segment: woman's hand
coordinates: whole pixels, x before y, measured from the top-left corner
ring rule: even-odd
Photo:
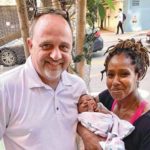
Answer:
[[[100,147],[99,141],[100,141],[104,140],[92,133],[85,135],[84,139],[83,137],[82,139],[84,144],[85,150],[102,150],[101,145]]]
[[[102,150],[101,145],[100,147],[99,141],[103,141],[105,139],[103,138],[102,138],[96,135],[84,127],[79,123],[78,122],[78,126],[77,128],[78,132],[82,139],[84,144],[85,150]]]

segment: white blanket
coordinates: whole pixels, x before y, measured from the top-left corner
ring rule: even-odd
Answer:
[[[103,137],[107,138],[105,142],[100,142],[101,147],[105,150],[109,150],[110,147],[111,149],[112,150],[125,150],[123,141],[121,140],[130,134],[134,129],[135,128],[132,124],[127,121],[119,119],[116,115],[112,113],[110,114],[106,114],[98,112],[84,112],[79,114],[78,119],[81,123],[84,126],[97,135],[99,135],[102,137]],[[119,145],[117,149],[116,146],[118,145]],[[116,143],[120,142],[119,143],[119,144]]]

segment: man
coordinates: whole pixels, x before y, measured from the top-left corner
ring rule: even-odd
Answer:
[[[123,9],[119,8],[119,12],[117,17],[118,21],[117,28],[117,33],[115,34],[119,34],[119,27],[121,30],[122,34],[124,34],[123,25],[123,15],[122,10]]]
[[[86,92],[86,86],[82,79],[74,75],[67,73],[66,70],[69,65],[71,60],[72,38],[72,34],[71,29],[67,21],[60,14],[53,12],[54,13],[41,14],[35,18],[31,26],[30,32],[30,36],[27,41],[29,47],[30,55],[25,64],[15,69],[5,73],[0,76],[0,138],[4,139],[6,150],[76,150],[76,144],[75,140],[76,136],[77,118],[78,114],[77,109],[77,105],[79,97]]]

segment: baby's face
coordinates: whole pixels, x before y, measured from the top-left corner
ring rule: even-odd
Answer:
[[[79,100],[78,107],[78,111],[79,113],[89,111],[94,111],[96,109],[97,105],[97,104],[92,96],[88,95],[83,95],[85,96],[81,96]]]

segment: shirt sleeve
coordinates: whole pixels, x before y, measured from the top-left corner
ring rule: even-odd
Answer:
[[[150,121],[150,111],[148,112],[140,117],[140,118],[137,119],[133,125],[135,126],[135,130],[128,136],[124,139],[126,149],[129,150],[133,149],[138,150],[149,150],[150,148],[150,125],[149,127]]]
[[[0,139],[4,137],[3,136],[5,132],[6,128],[8,124],[9,113],[8,104],[8,97],[4,89],[4,87],[0,82]]]
[[[144,137],[143,137],[141,146],[139,150],[149,150],[150,148],[150,130],[148,131],[147,132]]]
[[[145,114],[146,115],[141,116],[141,119],[140,117],[138,121],[137,119],[137,124],[139,124],[138,128],[139,132],[139,135],[136,136],[142,137],[139,139],[139,144],[141,139],[140,149],[138,150],[150,150],[150,125],[149,127],[150,121],[150,111]]]

